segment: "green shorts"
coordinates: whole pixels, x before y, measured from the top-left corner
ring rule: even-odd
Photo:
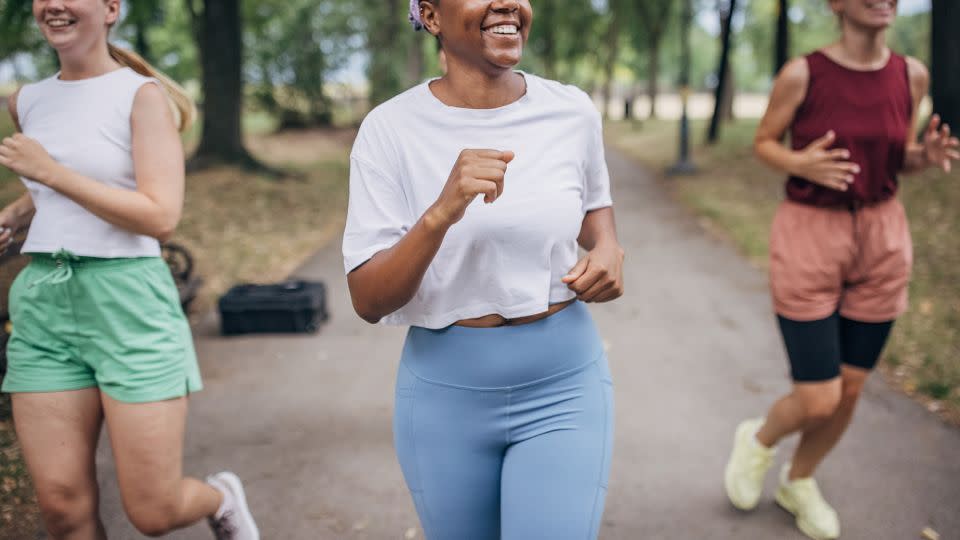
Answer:
[[[31,263],[15,278],[9,296],[9,313],[13,328],[7,347],[8,369],[1,389],[5,392],[54,392],[96,387],[118,401],[133,403],[160,401],[180,397],[201,389],[202,385],[189,325],[179,303],[179,295],[166,263],[159,257],[101,259],[74,256],[64,251],[54,255],[35,254]]]

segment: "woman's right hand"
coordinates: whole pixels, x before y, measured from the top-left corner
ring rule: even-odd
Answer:
[[[4,255],[13,242],[13,238],[20,226],[16,210],[12,204],[0,210],[0,255]]]
[[[850,161],[850,152],[845,149],[829,149],[836,139],[836,134],[832,130],[795,154],[795,164],[792,172],[798,176],[825,187],[839,191],[847,191],[854,180],[854,176],[862,171],[859,165]]]
[[[467,149],[461,152],[440,195],[428,212],[438,227],[448,228],[461,220],[467,208],[478,195],[484,195],[484,203],[493,203],[502,194],[504,187],[504,177],[508,165],[514,158],[514,153],[510,151]]]

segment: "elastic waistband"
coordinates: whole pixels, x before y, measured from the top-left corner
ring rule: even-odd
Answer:
[[[65,251],[54,253],[27,253],[31,258],[31,263],[40,266],[49,266],[54,267],[68,263],[75,268],[102,268],[126,266],[158,261],[163,260],[159,257],[106,258],[77,256]]]
[[[576,302],[550,317],[525,325],[488,328],[473,328],[454,326],[438,330],[410,327],[402,356],[402,364],[419,378],[437,384],[477,390],[498,390],[529,385],[586,367],[600,358],[603,353],[603,344],[587,307],[581,302]]]
[[[833,205],[815,205],[797,201],[792,199],[785,199],[784,203],[791,206],[816,211],[839,212],[854,212],[873,209],[882,208],[890,204],[894,204],[899,200],[894,196],[883,200],[875,201],[851,200],[844,203]]]

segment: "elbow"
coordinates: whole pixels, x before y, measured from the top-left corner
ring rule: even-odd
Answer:
[[[382,319],[383,315],[372,303],[352,295],[352,302],[355,311],[359,317],[368,323],[373,324],[377,324]]]
[[[383,317],[375,310],[364,306],[360,306],[355,303],[354,308],[359,317],[369,324],[377,324]]]
[[[178,212],[175,216],[173,214],[164,216],[157,220],[149,234],[151,236],[155,238],[162,243],[169,241],[173,236],[179,223],[180,216]]]

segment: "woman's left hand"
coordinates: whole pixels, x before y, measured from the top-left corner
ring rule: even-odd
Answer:
[[[50,156],[41,144],[21,133],[17,133],[10,137],[4,138],[0,147],[0,165],[5,166],[19,176],[44,184],[49,184],[52,170],[57,166],[57,162]]]
[[[622,296],[624,291],[622,271],[624,252],[620,246],[615,244],[598,245],[579,261],[562,280],[570,289],[576,293],[579,300],[586,302],[607,302]]]
[[[951,131],[948,125],[942,123],[940,115],[934,115],[931,119],[922,141],[924,156],[931,166],[942,168],[944,172],[951,173],[952,161],[960,159],[960,153],[957,149],[960,145],[960,141],[955,137],[951,137]]]

